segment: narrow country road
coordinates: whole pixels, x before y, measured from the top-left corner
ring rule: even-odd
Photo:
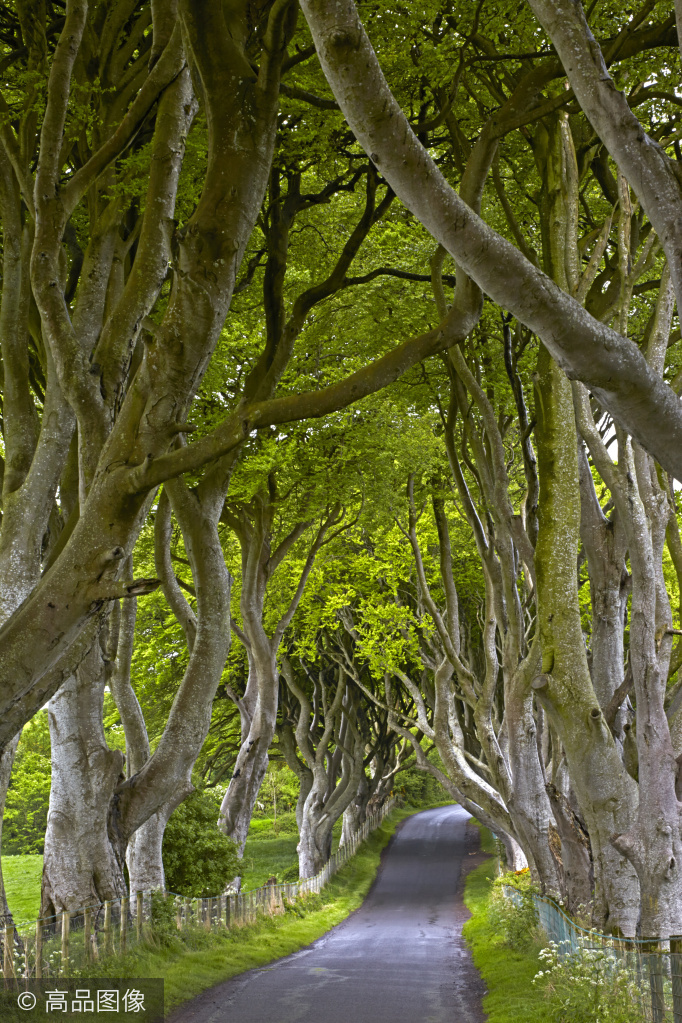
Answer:
[[[473,861],[468,858],[477,848],[477,837],[467,823],[469,815],[457,805],[421,812],[405,821],[386,852],[379,877],[361,908],[310,946],[286,958],[241,975],[206,992],[173,1012],[171,1023],[485,1023],[480,1001],[484,989],[460,931],[466,915],[458,888],[463,862],[466,870]]]

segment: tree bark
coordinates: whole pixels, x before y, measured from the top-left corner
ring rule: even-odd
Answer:
[[[101,650],[97,642],[75,673],[51,700],[48,709],[52,755],[52,779],[43,864],[41,916],[53,916],[64,910],[71,912],[127,895],[123,868],[125,845],[117,831],[112,815],[114,794],[124,775],[124,755],[108,748],[105,740],[102,722],[104,691],[106,680]]]
[[[595,874],[594,924],[634,937],[639,917],[639,883],[630,863],[612,847],[611,837],[629,828],[637,805],[637,787],[624,768],[611,733],[604,720],[592,686],[582,634],[576,574],[580,517],[580,503],[576,430],[570,383],[543,347],[539,355],[536,381],[538,426],[536,431],[540,482],[539,531],[536,552],[538,623],[542,648],[542,672],[532,681],[536,696],[552,722],[565,749],[571,780],[590,836]]]

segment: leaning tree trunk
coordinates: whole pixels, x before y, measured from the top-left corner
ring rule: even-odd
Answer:
[[[554,821],[538,755],[536,727],[533,715],[532,696],[523,692],[514,692],[508,687],[505,711],[509,736],[509,756],[513,783],[508,800],[508,808],[518,833],[523,839],[523,846],[539,880],[542,891],[555,895],[559,892],[561,879],[551,847],[551,831]],[[519,666],[519,674],[523,671],[525,663]],[[530,691],[530,676],[526,685]],[[568,895],[567,890],[562,890],[561,895]]]
[[[333,820],[329,824],[329,817],[325,819],[323,794],[314,784],[304,804],[297,848],[299,863],[299,877],[304,878],[315,876],[324,866],[331,856]]]
[[[316,875],[324,866],[331,856],[333,827],[354,798],[364,766],[364,745],[359,736],[355,736],[352,750],[343,753],[341,775],[338,781],[332,772],[328,774],[323,765],[323,758],[318,755],[313,770],[313,784],[304,805],[297,849],[299,860],[299,876],[303,878]],[[349,746],[352,739],[349,727],[345,735]]]
[[[226,835],[234,841],[240,857],[243,853],[254,808],[268,765],[268,751],[275,733],[277,718],[279,675],[274,657],[268,651],[266,656],[259,657],[254,666],[258,681],[258,693],[256,704],[246,740],[241,745],[234,771],[220,809],[219,826]]]
[[[363,770],[356,795],[343,812],[342,825],[342,831],[340,841],[340,847],[349,843],[354,834],[360,829],[366,820],[368,803],[371,795],[369,783]]]
[[[664,702],[672,642],[672,616],[663,576],[662,559],[668,510],[667,496],[659,485],[653,461],[640,449],[633,452],[629,438],[620,459],[627,465],[623,491],[627,485],[627,504],[630,514],[627,526],[633,583],[630,654],[637,701],[637,732],[639,799],[637,818],[627,833],[613,839],[616,847],[626,854],[637,870],[641,889],[641,927],[643,935],[666,939],[682,930],[682,817],[680,799],[682,794],[677,763],[664,706]]]
[[[105,675],[100,647],[97,641],[75,673],[51,700],[48,709],[52,754],[52,781],[44,852],[41,915],[49,916],[64,910],[72,912],[87,906],[127,895],[123,865],[123,849],[116,839],[111,814],[114,792],[124,776],[124,755],[106,746],[102,722]]]

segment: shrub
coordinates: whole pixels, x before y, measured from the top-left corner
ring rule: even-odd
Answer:
[[[561,944],[552,942],[538,954],[542,967],[532,982],[543,986],[548,1001],[546,1020],[550,1023],[634,1023],[645,1018],[638,1010],[641,995],[629,971],[620,963],[612,950],[592,947],[589,937],[581,938],[578,949],[562,951]]]
[[[505,873],[493,881],[493,888],[490,901],[490,921],[502,935],[507,945],[521,951],[527,951],[537,939],[537,927],[538,919],[532,895],[538,890],[532,884],[530,872],[527,868],[521,871]]]
[[[162,891],[152,891],[151,896],[151,921],[154,938],[161,944],[171,944],[176,940],[178,935],[175,901],[172,895],[166,896]]]
[[[239,873],[241,862],[238,857],[235,844],[218,830],[219,795],[209,790],[195,792],[184,801],[171,816],[166,827],[163,844],[163,859],[168,891],[191,897],[210,897],[222,893],[229,882]]]

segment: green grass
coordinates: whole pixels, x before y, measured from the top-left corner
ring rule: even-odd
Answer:
[[[245,891],[261,886],[273,875],[282,881],[282,874],[298,864],[296,850],[298,835],[285,834],[278,837],[264,836],[249,837],[245,847],[243,862],[242,886]]]
[[[295,814],[292,812],[278,817],[276,824],[271,818],[252,819],[244,854],[243,860],[242,889],[247,890],[262,886],[271,876],[276,876],[281,883],[286,872],[288,881],[298,879],[297,867],[298,859],[296,849],[298,838]],[[338,847],[343,821],[339,819],[334,826],[332,847],[334,852]]]
[[[245,869],[242,879],[242,887],[246,890],[258,887],[275,874],[280,880],[282,874],[297,864],[296,844],[298,840],[294,813],[277,820],[278,834],[273,836],[273,821],[268,819],[254,820],[250,828],[244,856]],[[40,906],[42,867],[43,856],[37,855],[11,855],[2,857],[2,868],[9,907],[17,924],[34,921],[38,917]]]
[[[472,949],[473,959],[482,976],[488,991],[483,1001],[483,1007],[488,1016],[488,1023],[542,1023],[547,1017],[547,1003],[543,992],[530,983],[540,968],[536,948],[524,953],[508,947],[489,919],[488,909],[491,882],[496,874],[495,860],[490,859],[471,872],[466,879],[464,901],[473,915],[463,928],[464,935]],[[483,828],[482,845],[483,851],[490,851],[491,835],[487,840]]]
[[[32,921],[38,917],[40,908],[42,865],[43,857],[38,854],[2,856],[2,869],[6,893],[9,907],[17,924]]]
[[[255,925],[235,929],[224,934],[193,931],[172,937],[166,946],[149,943],[134,949],[126,956],[99,963],[104,975],[119,977],[159,977],[164,979],[166,1011],[207,989],[238,974],[290,954],[314,941],[360,906],[374,881],[379,866],[381,853],[399,823],[417,811],[411,808],[394,811],[368,839],[356,854],[329,883],[319,896],[312,896],[300,903],[306,907],[303,916],[291,911],[279,917],[265,918]]]

